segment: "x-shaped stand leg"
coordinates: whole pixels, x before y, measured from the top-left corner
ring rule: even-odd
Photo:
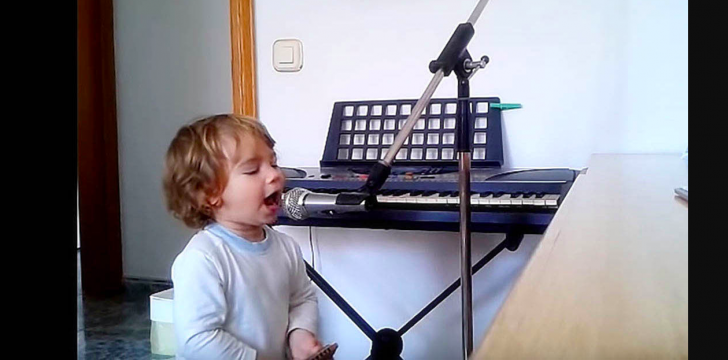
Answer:
[[[367,360],[388,360],[401,359],[400,355],[403,348],[402,336],[418,322],[423,318],[460,286],[462,280],[458,279],[454,282],[403,326],[398,330],[386,328],[376,331],[352,308],[318,272],[305,262],[307,273],[311,280],[329,297],[372,342],[371,352]],[[488,253],[472,267],[473,275],[505,248],[511,251],[517,250],[523,238],[523,234],[517,233],[508,233],[504,240]]]

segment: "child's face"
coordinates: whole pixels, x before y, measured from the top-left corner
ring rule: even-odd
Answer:
[[[275,223],[281,199],[285,178],[277,165],[275,154],[265,142],[247,134],[242,137],[238,147],[232,139],[227,139],[224,146],[227,162],[228,181],[219,199],[218,206],[214,212],[216,221],[234,230],[257,234],[263,225]]]

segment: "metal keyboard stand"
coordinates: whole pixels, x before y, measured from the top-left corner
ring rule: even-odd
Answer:
[[[315,269],[305,262],[306,270],[309,277],[344,313],[372,342],[372,347],[367,360],[380,360],[401,359],[403,344],[402,336],[456,290],[461,284],[461,279],[457,279],[398,330],[385,328],[375,331],[337,292]],[[509,233],[499,244],[479,260],[472,268],[472,274],[476,273],[504,249],[515,252],[523,239],[523,233]]]

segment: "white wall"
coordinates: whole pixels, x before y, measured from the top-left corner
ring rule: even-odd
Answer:
[[[476,26],[476,34],[468,48],[473,56],[488,55],[492,62],[471,81],[472,96],[500,96],[503,102],[521,102],[524,108],[503,113],[507,166],[585,166],[591,152],[681,152],[687,145],[687,0],[569,0],[555,1],[491,0]],[[277,141],[281,166],[316,166],[321,157],[333,102],[343,100],[418,98],[431,76],[426,65],[437,56],[457,24],[466,20],[477,1],[415,0],[307,0],[268,0],[255,2],[256,37],[260,116]],[[205,114],[232,111],[228,1],[116,0],[115,13],[124,276],[168,279],[171,262],[191,233],[165,212],[160,185],[164,151],[179,125]],[[317,268],[375,329],[386,327],[398,328],[460,275],[457,233],[316,229],[312,232]],[[473,278],[476,345],[540,238],[527,236],[518,252],[501,254]],[[441,359],[460,355],[460,295],[459,290],[405,335],[405,359]],[[369,352],[370,341],[320,292],[321,339],[340,343],[339,358],[361,358]],[[272,44],[277,38],[299,37],[304,43],[304,67],[300,73],[276,73],[271,64]],[[480,258],[503,235],[474,235],[474,258]],[[279,227],[299,240],[307,260],[311,258],[307,227]],[[456,92],[453,77],[445,79],[434,96],[451,98]]]
[[[166,212],[161,185],[162,170],[166,149],[179,127],[195,118],[213,113],[223,113],[232,111],[232,85],[230,55],[229,6],[226,0],[206,1],[184,0],[116,0],[114,4],[114,14],[120,177],[120,188],[122,219],[123,266],[125,276],[158,279],[170,279],[170,264],[189,238],[191,232]]]
[[[468,51],[475,57],[488,54],[492,62],[471,80],[472,96],[500,96],[503,102],[523,103],[522,109],[503,112],[507,165],[518,167],[547,166],[585,166],[589,155],[596,152],[682,152],[687,144],[687,1],[585,0],[538,1],[516,0],[491,0],[478,22]],[[260,116],[280,142],[279,151],[282,163],[292,165],[316,165],[322,154],[333,102],[343,100],[419,98],[431,76],[427,69],[429,61],[436,58],[457,24],[468,18],[476,1],[418,0],[383,1],[270,0],[256,2],[256,38],[259,82]],[[271,66],[272,42],[283,37],[300,38],[304,45],[304,66],[300,73],[276,73]],[[436,93],[436,97],[456,96],[455,78],[445,78]]]

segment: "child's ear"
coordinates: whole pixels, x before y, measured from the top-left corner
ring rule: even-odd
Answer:
[[[215,196],[208,198],[207,202],[213,209],[218,207],[222,205],[222,200],[220,196]]]
[[[217,195],[213,196],[209,196],[202,195],[205,197],[202,201],[202,212],[209,216],[213,216],[214,210],[218,208],[222,205],[222,201],[221,196]]]

